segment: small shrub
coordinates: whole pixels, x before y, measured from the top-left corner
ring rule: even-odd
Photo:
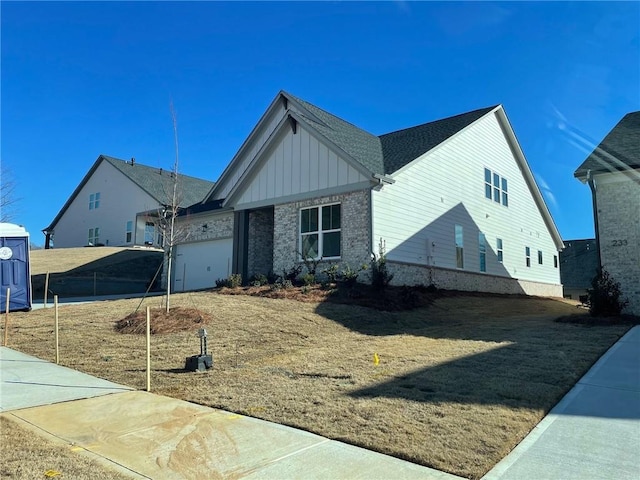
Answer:
[[[306,286],[315,285],[316,283],[315,275],[311,273],[306,273],[301,276],[301,279],[304,286]]]
[[[266,276],[267,280],[267,284],[271,285],[272,284],[276,282],[278,280],[279,276],[274,273],[273,271],[269,271]]]
[[[591,282],[592,288],[587,290],[588,294],[588,303],[591,316],[618,316],[628,304],[628,300],[622,300],[622,294],[619,282],[616,282],[610,274],[605,270],[601,269]]]
[[[216,287],[219,288],[225,287],[228,288],[232,288],[239,287],[242,283],[242,278],[240,274],[233,274],[226,279],[220,278],[215,280]]]
[[[253,286],[258,287],[263,286],[269,284],[269,282],[267,276],[263,274],[258,274],[253,276],[249,283]]]
[[[316,274],[317,267],[321,259],[313,259],[306,256],[299,252],[297,252],[299,256],[302,260],[309,274],[311,274],[315,276]]]
[[[273,284],[270,284],[270,287],[271,291],[276,291],[284,289],[289,289],[293,287],[293,284],[291,280],[282,278],[277,279]]]
[[[302,265],[295,265],[288,270],[284,269],[283,272],[283,279],[288,280],[292,283],[296,282],[296,281],[302,270]]]
[[[339,276],[339,265],[337,264],[331,264],[325,269],[320,273],[322,273],[326,275],[329,283],[336,283],[337,280]]]
[[[345,265],[340,273],[340,277],[339,278],[341,283],[348,288],[352,288],[356,283],[358,279],[358,276],[363,269],[362,267],[358,270],[353,270],[349,265]]]
[[[379,251],[378,256],[374,255],[371,261],[371,278],[372,286],[375,291],[383,293],[393,278],[394,275],[390,273],[387,268],[385,252],[385,245],[383,239],[380,239],[379,246]]]

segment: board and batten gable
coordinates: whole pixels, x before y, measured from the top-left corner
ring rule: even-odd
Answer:
[[[236,193],[233,203],[235,209],[253,208],[276,203],[284,203],[304,197],[339,193],[370,187],[371,180],[301,124],[297,124],[296,132],[286,123],[274,136],[273,140],[260,156],[241,190]]]
[[[486,239],[486,271],[481,274],[515,278],[521,280],[560,285],[559,269],[553,258],[559,254],[557,246],[503,130],[495,109],[433,149],[391,175],[396,182],[372,193],[373,221],[373,242],[384,239],[388,261],[457,270],[455,224],[462,227],[464,265],[461,271],[481,273],[479,233],[483,233]],[[485,168],[507,180],[508,207],[485,197]],[[498,259],[497,238],[502,240],[502,263]],[[526,265],[525,247],[530,248],[530,266]],[[538,260],[538,251],[542,251],[542,265]]]
[[[247,170],[252,161],[280,123],[285,115],[286,111],[284,103],[277,97],[240,148],[237,153],[223,173],[213,190],[213,195],[209,200],[218,199],[223,199],[227,197],[240,178]]]
[[[126,229],[128,220],[136,224],[136,213],[144,211],[149,211],[157,208],[157,201],[125,176],[108,162],[102,161],[60,218],[55,226],[54,239],[54,248],[61,248],[87,246],[89,239],[89,229],[99,228],[99,243],[112,246],[132,245],[135,233],[132,237],[132,242],[126,242]],[[100,193],[99,207],[90,209],[90,195]],[[142,238],[144,225],[137,233],[138,238]]]

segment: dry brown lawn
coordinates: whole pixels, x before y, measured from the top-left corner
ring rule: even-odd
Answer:
[[[102,259],[106,257],[120,253],[125,252],[130,249],[123,247],[97,247],[93,248],[85,247],[79,247],[77,248],[45,249],[34,250],[30,251],[31,267],[31,274],[36,275],[49,273],[57,273],[66,272]]]
[[[43,440],[41,430],[36,433],[26,424],[21,424],[9,418],[7,413],[0,417],[0,438],[2,446],[2,452],[0,456],[0,478],[21,480],[26,479],[35,479],[56,478],[80,480],[123,480],[132,478],[83,455],[75,447],[54,439]]]
[[[609,347],[628,330],[628,325],[594,326],[554,322],[555,318],[579,312],[574,305],[558,300],[470,295],[438,297],[430,306],[402,312],[383,312],[359,306],[201,292],[171,296],[174,307],[197,308],[210,317],[206,325],[215,367],[204,373],[184,372],[185,357],[199,353],[199,342],[195,332],[203,323],[194,324],[194,330],[152,336],[152,388],[153,392],[293,426],[469,478],[478,478],[505,456],[537,423]],[[99,377],[141,389],[145,387],[145,340],[143,335],[116,333],[115,323],[135,310],[139,299],[60,307],[60,344],[62,364]],[[53,309],[11,314],[8,346],[47,360],[54,360]],[[161,306],[161,297],[146,299],[144,305]]]

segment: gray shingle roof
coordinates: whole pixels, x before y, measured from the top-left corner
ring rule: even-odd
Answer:
[[[335,144],[370,171],[376,173],[383,173],[383,157],[379,138],[352,124],[306,101],[287,93],[285,94],[290,97],[311,113],[311,117],[300,113],[306,120],[324,136]],[[319,119],[322,123],[317,122],[313,117]]]
[[[497,107],[498,105],[480,109],[405,129],[393,132],[380,136],[384,160],[385,174],[393,173],[438,145]]]
[[[310,115],[301,114],[311,125],[329,140],[338,146],[369,171],[376,174],[391,174],[446,140],[496,107],[492,106],[382,135],[378,137],[363,130],[318,107],[288,93],[282,92],[302,106]]]
[[[578,178],[585,178],[589,170],[595,173],[621,171],[640,168],[640,110],[626,114],[620,121],[606,136],[575,172],[574,176]]]
[[[173,172],[136,163],[132,164],[126,161],[104,155],[100,155],[103,159],[112,165],[160,203],[166,205],[171,202],[172,191],[173,187]],[[178,202],[180,207],[186,207],[203,200],[215,183],[213,182],[194,177],[178,174]]]
[[[171,172],[157,168],[150,167],[136,163],[132,164],[126,161],[101,154],[68,199],[49,226],[42,230],[46,232],[54,230],[55,226],[101,163],[105,160],[121,172],[156,200],[160,204],[169,205],[172,192],[172,177]],[[214,182],[179,174],[178,178],[179,198],[179,206],[184,208],[202,200],[213,186]]]

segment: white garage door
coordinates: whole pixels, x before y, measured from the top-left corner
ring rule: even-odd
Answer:
[[[186,291],[216,287],[215,280],[222,278],[228,278],[231,272],[233,239],[225,239],[178,245],[176,251],[173,285],[174,291]]]

